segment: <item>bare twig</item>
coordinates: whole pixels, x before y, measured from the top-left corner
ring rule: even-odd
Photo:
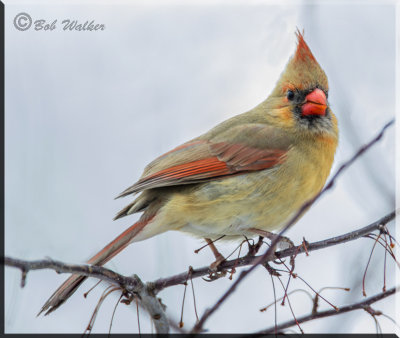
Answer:
[[[203,315],[193,329],[193,332],[200,332],[205,322],[225,301],[236,289],[239,284],[260,264],[267,260],[273,254],[273,250],[283,235],[303,214],[311,206],[327,191],[333,187],[336,179],[343,173],[343,171],[353,164],[357,159],[382,138],[387,128],[394,124],[394,119],[390,120],[381,130],[378,135],[369,142],[360,148],[349,160],[342,164],[323,189],[311,199],[305,202],[302,206],[291,218],[281,230],[276,238],[271,241],[271,245],[263,255],[254,260],[253,265],[249,268],[241,272],[241,273],[234,283],[228,289],[217,301],[213,306],[205,311]]]
[[[112,326],[114,318],[116,311],[117,308],[120,303],[121,300],[123,296],[123,294],[121,294],[116,303],[114,307],[110,322],[109,329],[108,335],[109,334],[110,336],[111,332]]]
[[[161,304],[147,284],[144,284],[136,274],[131,277],[121,275],[103,267],[87,265],[77,265],[67,264],[57,261],[45,259],[46,260],[27,261],[6,257],[4,259],[4,264],[8,266],[19,268],[24,276],[31,270],[52,269],[60,273],[68,273],[79,274],[85,276],[98,278],[98,279],[116,284],[120,286],[129,293],[135,294],[139,297],[141,304],[148,312],[154,323],[157,333],[169,333],[169,324],[163,308]]]
[[[61,273],[73,273],[96,278],[119,285],[124,288],[133,293],[138,292],[144,285],[137,276],[129,277],[121,275],[103,267],[86,265],[74,265],[52,260],[46,260],[28,261],[5,257],[4,265],[19,268],[25,277],[28,271],[33,270],[51,269]],[[394,211],[369,225],[351,232],[332,238],[308,244],[307,251],[310,252],[357,239],[375,230],[379,230],[382,225],[386,225],[395,218],[396,213]],[[187,271],[177,275],[147,283],[145,288],[151,295],[156,294],[162,289],[176,285],[185,283],[188,274]],[[258,259],[263,256],[250,257],[252,256],[246,256],[241,258],[223,262],[219,268],[225,269],[253,264],[254,260]],[[276,252],[275,255],[280,258],[289,257],[296,253],[305,253],[304,245],[300,245]],[[209,266],[192,270],[190,278],[197,278],[209,274]],[[162,311],[154,311],[155,317]],[[155,302],[155,307],[161,309]],[[166,315],[162,312],[162,318]],[[157,320],[152,316],[156,324]]]
[[[372,304],[376,302],[394,294],[400,290],[400,287],[394,287],[384,292],[383,292],[369,298],[357,303],[352,304],[347,306],[339,307],[337,311],[335,310],[331,310],[323,311],[301,317],[297,318],[297,322],[294,320],[288,321],[277,326],[277,327],[273,326],[264,330],[258,332],[255,334],[264,334],[273,333],[277,331],[280,332],[284,329],[288,328],[292,326],[297,325],[297,323],[302,323],[316,319],[321,318],[337,315],[348,312],[360,309],[366,309]]]
[[[279,276],[277,277],[280,282],[282,287],[284,291],[284,294],[288,302],[289,307],[293,317],[293,320],[295,320],[298,327],[301,333],[304,334],[304,332],[303,330],[297,321],[296,317],[294,312],[290,301],[289,296],[287,293],[287,289],[284,285],[280,277]],[[276,323],[275,324],[276,326]]]
[[[75,265],[47,259],[31,261],[17,259],[9,257],[4,257],[4,265],[18,268],[25,273],[31,270],[51,269],[61,273],[70,273],[93,277],[119,285],[123,287],[129,284],[133,289],[137,286],[137,281],[135,277],[129,277],[121,275],[103,267],[86,265]],[[378,220],[364,227],[348,233],[317,242],[309,243],[307,249],[308,252],[322,249],[357,239],[376,230],[379,230],[381,226],[387,224],[395,218],[397,212],[393,211]],[[188,273],[187,271],[170,277],[159,279],[153,282],[149,283],[149,288],[155,293],[157,293],[165,288],[185,283]],[[245,256],[241,258],[231,260],[221,263],[220,269],[229,269],[235,266],[240,267],[249,265],[262,256]],[[275,252],[275,255],[279,258],[283,258],[288,257],[296,253],[305,253],[305,248],[301,245]],[[196,269],[192,269],[190,278],[198,278],[209,274],[209,266]]]
[[[121,289],[118,287],[114,287],[110,286],[105,289],[100,298],[93,312],[87,327],[85,330],[83,335],[90,335],[91,332],[95,323],[99,310],[103,302],[107,297],[109,295],[113,292]]]
[[[28,261],[5,257],[4,260],[4,265],[18,268],[22,271],[24,276],[31,270],[51,269],[61,273],[70,273],[93,277],[119,285],[124,288],[133,293],[138,291],[143,288],[143,284],[137,276],[129,277],[121,275],[103,267],[86,265],[73,265],[51,260],[46,260]],[[351,232],[332,238],[308,244],[307,249],[308,252],[355,240],[364,236],[376,230],[380,230],[382,226],[387,224],[395,218],[396,212],[394,211],[369,225]],[[146,284],[147,292],[151,294],[155,302],[155,295],[161,290],[165,288],[184,283],[188,275],[187,270],[186,272],[170,277],[157,280]],[[224,269],[249,265],[262,256],[250,257],[252,256],[246,256],[241,258],[228,261],[222,263],[220,268]],[[305,247],[301,244],[298,246],[293,247],[274,253],[277,257],[282,258],[289,257],[296,253],[305,253]],[[191,270],[191,279],[201,277],[209,274],[209,266]],[[155,311],[156,317],[162,311]],[[152,316],[155,323],[158,321]],[[156,308],[159,306],[155,303]]]
[[[380,239],[381,233],[379,235],[374,242],[372,249],[370,253],[369,258],[367,262],[367,264],[363,275],[362,284],[362,290],[363,296],[367,296],[365,289],[366,273],[367,275],[368,268],[371,261],[372,256],[377,243],[378,243],[379,239]]]
[[[274,305],[274,326],[277,327],[277,311],[276,296],[276,292],[274,280],[273,277],[274,277],[270,272],[270,276],[272,284],[274,299],[275,300]],[[275,332],[276,334],[276,331]]]
[[[309,243],[307,247],[307,252],[318,250],[350,241],[355,240],[375,230],[379,230],[380,226],[388,223],[395,218],[395,210],[387,215],[365,227],[356,230],[339,236],[316,242]],[[169,287],[184,283],[187,277],[187,271],[179,274],[165,278],[158,279],[153,284],[155,292],[158,292],[168,287]],[[223,262],[219,267],[222,270],[229,269],[235,267],[241,267],[251,265],[254,261],[262,256],[246,256],[244,257]],[[280,251],[278,251],[274,254],[279,258],[283,258],[291,256],[296,253],[305,253],[305,247],[301,244],[300,246],[296,246]],[[198,278],[209,274],[209,266],[192,270],[191,278]]]

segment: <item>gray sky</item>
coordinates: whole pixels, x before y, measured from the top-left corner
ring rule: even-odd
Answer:
[[[316,6],[285,3],[230,1],[214,4],[197,1],[189,5],[177,1],[162,5],[157,2],[121,2],[112,6],[107,2],[69,5],[61,1],[49,3],[7,1],[6,24],[5,247],[7,255],[26,259],[53,258],[67,262],[82,263],[114,237],[136,221],[137,215],[113,223],[112,218],[131,198],[113,200],[115,196],[138,179],[145,165],[157,156],[202,133],[227,118],[252,108],[267,97],[295,48],[295,30],[304,28],[306,41],[328,76],[330,84],[329,101],[339,120],[340,140],[333,171],[376,134],[395,114],[395,10],[393,5],[332,3]],[[341,177],[334,188],[309,211],[287,235],[298,244],[304,235],[309,242],[341,234],[368,224],[394,209],[394,131],[392,127],[381,142]],[[85,300],[81,295],[95,283],[89,280],[60,310],[47,317],[36,317],[37,312],[48,297],[66,276],[47,271],[29,273],[25,289],[19,289],[20,272],[6,268],[5,321],[7,333],[83,332],[101,292],[99,287]],[[205,249],[196,255],[192,252],[203,243],[181,233],[167,233],[129,247],[106,266],[124,274],[135,273],[147,281],[185,271],[189,266],[198,267],[210,264],[213,255]],[[360,281],[373,241],[363,240],[297,258],[296,270],[317,290],[325,286],[351,287],[353,292],[327,291],[323,295],[341,305],[362,299]],[[273,325],[274,311],[262,313],[258,310],[273,300],[270,277],[260,267],[206,324],[211,332],[251,332]],[[361,312],[302,325],[304,332],[376,332],[372,317]],[[199,314],[215,302],[232,282],[225,279],[212,283],[194,280]],[[26,12],[35,20],[57,21],[54,31],[17,31],[12,22],[19,12]],[[113,322],[113,332],[137,332],[136,315],[134,308],[120,305]],[[367,292],[369,296],[382,291],[383,250],[377,250],[367,280]],[[183,288],[178,285],[159,294],[173,319],[179,318]],[[92,32],[64,31],[61,24],[63,19],[92,20],[105,26],[105,30]],[[107,332],[116,296],[106,299],[92,332]],[[296,294],[290,298],[297,316],[310,312],[311,305],[306,295]],[[184,321],[187,328],[195,322],[192,297],[187,297]],[[375,308],[394,316],[394,298],[380,302]],[[278,322],[291,318],[289,308],[278,306]],[[150,322],[141,311],[141,332],[151,331]],[[380,323],[384,332],[394,332],[394,324],[383,318]],[[387,274],[388,286],[394,283],[394,271],[392,263]],[[223,253],[229,253],[236,246],[232,244],[220,247]],[[308,288],[299,281],[294,281],[290,288]]]

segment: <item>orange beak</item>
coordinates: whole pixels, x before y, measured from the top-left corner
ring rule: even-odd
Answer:
[[[326,110],[327,106],[326,101],[326,95],[321,89],[317,88],[310,93],[305,97],[305,102],[302,106],[301,110],[303,116],[317,115],[321,116],[325,115]]]

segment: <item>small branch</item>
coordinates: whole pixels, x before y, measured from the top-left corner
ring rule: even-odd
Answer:
[[[90,277],[94,277],[104,281],[119,285],[123,289],[132,294],[136,294],[139,298],[143,306],[148,312],[154,323],[157,333],[169,333],[169,323],[162,305],[147,284],[144,284],[136,274],[131,277],[123,276],[108,269],[99,266],[66,264],[58,261],[50,260],[25,261],[8,257],[4,257],[4,264],[7,266],[18,268],[22,271],[22,285],[24,285],[26,274],[31,270],[52,269],[59,273],[72,273]]]
[[[355,240],[375,230],[379,230],[381,226],[385,225],[395,218],[395,210],[387,215],[365,227],[356,230],[339,236],[316,242],[309,243],[307,247],[307,252],[318,250],[350,241]],[[155,292],[157,293],[166,288],[180,284],[184,284],[187,277],[187,272],[184,272],[170,277],[158,279],[152,283]],[[222,270],[230,269],[234,267],[241,267],[253,264],[255,260],[260,259],[261,255],[257,256],[245,256],[241,258],[225,261],[219,265],[219,269]],[[296,246],[280,251],[278,251],[274,254],[279,258],[289,257],[295,254],[306,253],[304,246],[300,245],[301,246]],[[191,278],[198,278],[209,274],[209,266],[204,267],[192,270]]]
[[[398,211],[393,211],[380,219],[364,227],[348,233],[317,242],[309,243],[306,249],[302,246],[289,248],[285,250],[274,253],[278,258],[282,258],[286,257],[291,256],[296,253],[300,253],[309,252],[325,248],[347,242],[355,240],[364,236],[367,234],[376,230],[381,230],[383,226],[387,224],[395,218]]]
[[[7,266],[19,268],[22,272],[23,277],[22,280],[25,280],[27,272],[31,270],[35,270],[52,269],[59,273],[69,273],[82,275],[92,277],[118,285],[130,292],[139,294],[141,290],[145,289],[142,299],[153,299],[146,305],[152,309],[150,313],[156,324],[158,315],[161,312],[156,301],[154,304],[155,295],[165,288],[185,283],[189,273],[186,272],[173,276],[156,280],[156,281],[147,283],[145,288],[140,280],[137,276],[129,277],[121,275],[103,267],[86,265],[80,265],[66,264],[58,261],[50,260],[44,260],[28,261],[5,257],[3,263]],[[307,249],[308,252],[355,240],[375,230],[379,230],[395,218],[396,214],[394,211],[365,227],[356,230],[339,236],[308,244]],[[220,266],[221,270],[250,265],[263,256],[246,256],[245,257],[223,262]],[[289,257],[296,253],[305,253],[304,245],[300,245],[276,252],[275,255],[279,258]],[[191,278],[198,278],[209,274],[209,266],[197,269],[193,269],[191,273]],[[164,329],[165,323],[163,318],[161,327],[158,329]]]
[[[335,181],[343,172],[346,169],[354,163],[357,159],[382,138],[387,128],[394,124],[394,119],[393,119],[385,125],[381,130],[378,135],[369,142],[360,148],[349,160],[342,164],[323,189],[311,199],[305,202],[302,206],[286,224],[281,230],[276,238],[271,241],[271,245],[265,253],[254,261],[253,265],[249,269],[242,271],[237,279],[211,308],[206,310],[204,314],[193,328],[193,332],[200,332],[205,322],[225,301],[236,289],[239,284],[245,278],[260,264],[266,261],[270,257],[272,256],[274,249],[283,235],[294,223],[296,223],[306,210],[314,204],[323,194],[334,186]]]
[[[65,273],[78,274],[84,276],[97,278],[101,280],[120,285],[122,287],[129,286],[134,293],[140,286],[140,281],[138,277],[126,277],[106,268],[102,267],[83,264],[84,265],[67,264],[62,262],[49,259],[30,261],[22,260],[9,257],[4,257],[4,265],[12,267],[19,268],[24,274],[32,270],[37,270],[50,269],[55,271],[58,273]]]
[[[142,287],[141,291],[139,294],[142,304],[148,312],[154,323],[157,334],[165,333],[169,333],[169,321],[165,313],[165,309],[161,302],[151,291],[147,286]]]
[[[297,321],[294,320],[288,321],[277,326],[273,326],[267,329],[255,333],[257,334],[281,333],[283,329],[289,328],[289,327],[297,325],[298,323],[302,323],[320,318],[338,315],[344,313],[360,309],[368,309],[369,305],[370,305],[376,302],[394,294],[400,290],[400,287],[393,287],[393,288],[364,300],[360,302],[338,308],[338,310],[331,310],[323,311],[297,318]]]

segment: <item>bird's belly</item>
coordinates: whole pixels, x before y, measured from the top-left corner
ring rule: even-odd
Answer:
[[[256,228],[267,231],[279,230],[299,207],[303,204],[306,194],[301,180],[282,180],[278,171],[267,170],[262,172],[250,173],[214,181],[203,184],[189,193],[185,192],[172,195],[170,201],[163,207],[161,221],[169,225],[170,229],[183,231],[199,237],[215,238],[225,235],[227,239],[240,236],[254,237],[255,235],[248,228]]]

